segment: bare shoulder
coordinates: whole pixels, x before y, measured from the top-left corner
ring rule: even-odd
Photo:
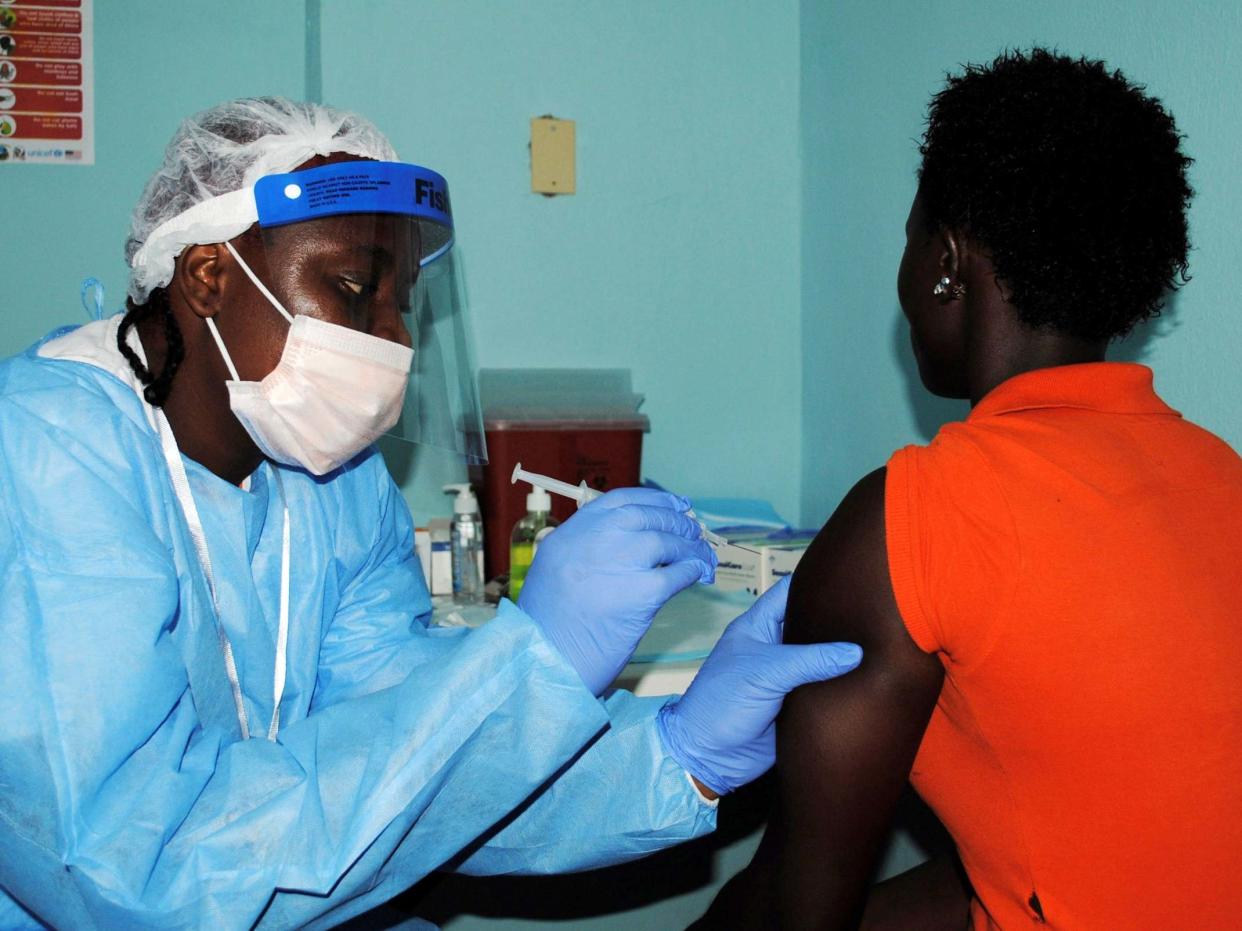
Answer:
[[[792,583],[784,639],[790,643],[849,640],[869,649],[889,639],[907,637],[893,593],[889,576],[885,532],[885,468],[880,468],[863,477],[849,492],[813,542],[800,563]]]

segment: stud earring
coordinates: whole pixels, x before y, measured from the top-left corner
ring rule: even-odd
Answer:
[[[941,277],[933,289],[933,295],[948,300],[953,300],[961,298],[965,292],[965,285],[958,283],[951,283],[951,279],[947,276]]]

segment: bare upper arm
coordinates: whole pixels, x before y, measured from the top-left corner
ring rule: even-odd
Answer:
[[[851,489],[807,551],[793,578],[783,639],[791,643],[848,640],[864,646],[864,663],[903,661],[932,668],[928,658],[909,637],[897,607],[889,577],[885,530],[885,469],[880,468],[864,477]]]
[[[939,660],[917,648],[904,627],[889,580],[884,517],[885,469],[864,477],[849,493],[803,557],[792,583],[785,625],[785,642],[851,641],[863,646],[864,658],[858,671],[835,680],[801,687],[788,697],[777,726],[778,806],[745,884],[750,885],[749,899],[778,914],[751,915],[743,923],[763,927],[854,927],[859,919],[874,866],[942,684],[943,670]]]

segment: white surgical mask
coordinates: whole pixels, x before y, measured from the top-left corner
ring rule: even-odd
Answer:
[[[231,409],[260,450],[275,462],[302,467],[320,476],[342,465],[393,427],[400,415],[414,351],[400,344],[305,315],[292,316],[261,282],[229,242],[224,244],[266,299],[291,323],[279,364],[260,382],[241,380],[211,317],[206,321],[233,378],[227,382]]]

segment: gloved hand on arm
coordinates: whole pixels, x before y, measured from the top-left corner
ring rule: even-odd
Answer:
[[[699,523],[685,515],[691,504],[684,498],[651,488],[616,489],[588,503],[541,542],[520,594],[518,606],[538,624],[549,641],[576,670],[592,694],[600,695],[626,665],[657,612],[670,598],[696,581],[713,582],[717,559],[709,544],[702,540]]]
[[[667,752],[700,784],[716,795],[724,795],[765,773],[775,762],[775,720],[786,694],[800,685],[830,679],[853,670],[861,662],[862,650],[850,643],[787,645],[781,642],[790,579],[786,577],[771,588],[745,613],[730,624],[684,695],[660,710],[657,724]]]

